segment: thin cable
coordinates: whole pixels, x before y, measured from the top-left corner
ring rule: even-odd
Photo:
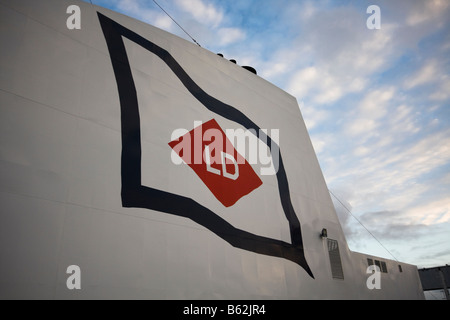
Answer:
[[[158,4],[156,0],[153,0],[154,3],[170,18],[184,33],[190,37],[192,41],[198,45],[200,47],[202,46],[185,30],[171,15]]]
[[[365,230],[384,248],[398,263],[400,261],[382,244],[373,234],[359,219],[354,216],[351,212],[341,201],[330,189],[329,191],[330,193],[347,211]]]

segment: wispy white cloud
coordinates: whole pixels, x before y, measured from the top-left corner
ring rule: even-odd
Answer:
[[[436,76],[438,73],[438,66],[436,60],[432,60],[428,62],[421,68],[421,69],[414,74],[408,77],[409,78],[405,81],[404,85],[406,89],[411,89],[418,86],[432,82],[436,81]]]
[[[446,12],[446,10],[450,5],[448,1],[444,0],[431,0],[427,1],[421,1],[413,6],[414,10],[411,10],[405,22],[410,26],[414,26],[422,24],[431,21],[436,20],[440,16]]]
[[[391,87],[390,88],[378,89],[370,92],[366,95],[358,106],[355,118],[348,127],[347,130],[350,135],[359,135],[373,132],[380,124],[380,119],[384,117],[388,112],[387,108],[395,93],[395,89]]]
[[[367,27],[355,28],[355,24],[360,22],[360,13],[353,8],[340,7],[324,10],[308,2],[303,6],[308,9],[308,25],[301,25],[307,35],[302,34],[304,41],[296,43],[296,47],[289,52],[279,50],[281,54],[264,75],[276,78],[278,72],[290,75],[284,87],[300,101],[304,101],[302,109],[308,128],[318,130],[328,121],[345,117],[352,120],[345,124],[344,131],[356,135],[369,132],[378,128],[380,119],[386,112],[386,103],[383,94],[394,94],[392,88],[379,96],[379,89],[372,90],[373,94],[367,97],[362,107],[354,106],[359,110],[355,116],[355,108],[349,112],[351,106],[346,101],[343,105],[342,100],[349,96],[356,96],[370,91],[373,76],[379,74],[392,65],[392,57],[399,55],[394,51],[393,40],[393,35],[397,29],[397,25],[385,23],[381,31],[374,33],[367,33]],[[357,153],[361,154],[367,152],[362,148],[358,148]],[[340,106],[334,109],[325,107],[332,105]],[[363,111],[363,106],[372,110]],[[337,116],[335,112],[343,112]],[[296,55],[291,54],[296,51]]]
[[[206,1],[198,0],[176,0],[177,5],[186,12],[190,14],[194,18],[199,21],[208,25],[216,27],[220,25],[224,17],[222,10],[211,3],[207,3]]]
[[[156,26],[163,29],[169,30],[172,28],[173,24],[172,20],[168,16],[154,8],[143,2],[139,0],[119,0],[117,3],[117,8],[122,12],[128,15],[145,22]]]
[[[417,112],[414,107],[403,104],[393,107],[384,120],[384,134],[393,138],[395,137],[396,141],[401,141],[412,137],[418,133],[423,129],[423,124],[419,124],[417,118]],[[391,138],[391,142],[393,141]]]
[[[220,28],[217,33],[217,34],[219,38],[219,45],[221,46],[225,46],[235,42],[244,40],[246,37],[246,35],[244,31],[238,28],[230,28],[226,27],[224,28]]]
[[[444,223],[450,221],[450,196],[444,198],[409,209],[403,214],[409,218],[413,223],[420,224],[428,225]]]
[[[299,54],[294,58],[288,50],[279,49],[276,62],[268,70],[267,75],[277,79],[278,74],[289,76],[285,88],[303,102],[300,106],[329,186],[338,190],[351,190],[343,200],[358,213],[371,212],[391,212],[379,232],[385,235],[396,230],[401,234],[410,234],[409,239],[422,236],[427,227],[449,222],[448,199],[441,193],[432,191],[443,183],[430,177],[444,171],[450,162],[450,131],[440,129],[443,123],[448,123],[449,119],[441,118],[435,114],[445,115],[441,104],[450,99],[450,86],[447,54],[438,55],[429,45],[421,47],[419,43],[440,31],[445,21],[444,12],[449,12],[448,5],[438,1],[428,3],[412,1],[410,6],[382,3],[383,22],[381,30],[372,33],[357,27],[354,8],[345,7],[329,8],[323,13],[319,7],[309,3],[308,25],[301,25],[303,39],[290,48]],[[347,22],[329,21],[332,16],[346,17]],[[397,19],[385,19],[385,14],[390,8]],[[404,59],[405,54],[417,54],[416,60]],[[447,49],[438,42],[439,53]],[[410,63],[407,68],[397,67]]]
[[[168,30],[172,29],[172,28],[174,24],[171,18],[166,15],[158,15],[154,20],[154,26],[155,26],[162,29]]]
[[[180,14],[188,27],[194,31],[194,37],[198,39],[205,47],[220,48],[229,46],[237,42],[240,42],[246,39],[246,31],[230,22],[233,19],[229,19],[228,20],[223,8],[210,2],[203,0],[176,0],[175,3],[177,7],[183,14]],[[187,12],[189,18],[185,16]]]
[[[340,99],[346,94],[361,91],[365,85],[365,80],[360,77],[350,77],[346,76],[342,77],[331,73],[319,67],[314,67],[312,66],[301,69],[294,74],[287,88],[288,92],[299,97],[309,97],[310,101],[316,104],[325,104],[334,102]]]
[[[328,178],[334,186],[333,180],[341,180],[340,186],[347,188],[354,188],[355,192],[347,199],[354,207],[364,211],[374,207],[380,210],[392,210],[406,212],[415,212],[414,222],[417,220],[417,214],[423,217],[428,214],[420,209],[414,210],[416,206],[421,207],[425,204],[424,195],[429,193],[434,188],[432,184],[421,182],[426,175],[441,168],[450,162],[450,135],[448,131],[437,135],[431,135],[421,139],[408,148],[403,148],[371,149],[367,146],[361,146],[359,158],[358,164],[343,170],[341,166],[336,172],[330,172]],[[433,200],[433,202],[440,203],[444,199]]]
[[[438,101],[442,101],[449,100],[450,98],[450,77],[447,75],[445,75],[441,77],[441,81],[438,85],[437,89],[432,92],[429,97],[431,100]]]
[[[309,130],[313,129],[322,122],[329,118],[331,114],[331,113],[321,109],[313,107],[309,105],[305,105],[302,101],[301,104],[301,109],[304,119],[306,125]]]

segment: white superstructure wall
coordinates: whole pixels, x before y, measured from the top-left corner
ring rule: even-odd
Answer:
[[[159,29],[106,9],[79,1],[53,0],[0,0],[0,258],[0,298],[51,298],[232,299],[302,299],[421,298],[413,267],[400,274],[392,273],[382,281],[395,283],[401,276],[408,290],[399,291],[389,284],[377,291],[367,289],[363,257],[349,250],[307,131],[295,98],[259,77],[215,54]],[[173,162],[174,131],[181,130],[186,134],[209,125],[218,132],[230,130],[264,130],[258,137],[258,152],[267,155],[278,147],[281,161],[273,174],[261,175],[268,163],[252,163],[247,155],[245,166],[227,164],[203,168]],[[328,240],[337,241],[343,279],[333,278]],[[67,267],[77,265],[81,271],[81,289],[69,290]],[[67,8],[72,5],[80,7],[81,29],[69,29]],[[238,159],[224,150],[224,159]],[[329,239],[318,236],[325,227]]]

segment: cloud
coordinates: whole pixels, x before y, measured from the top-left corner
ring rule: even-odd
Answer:
[[[436,90],[429,96],[430,100],[437,101],[442,101],[449,100],[450,98],[450,80],[449,76],[446,75],[441,77],[441,80],[439,85],[438,86],[437,90]]]
[[[165,3],[160,3],[165,10],[193,37],[197,40],[206,48],[211,47],[217,49],[227,47],[246,39],[246,33],[243,29],[232,24],[232,19],[227,18],[223,8],[205,0],[176,0]],[[132,17],[178,35],[187,39],[186,35],[174,22],[170,17],[151,1],[139,0],[112,0],[108,2],[101,0],[97,1],[105,2],[105,6],[110,7]]]
[[[307,96],[309,92],[313,89],[317,87],[320,82],[320,73],[316,67],[308,67],[298,71],[292,78],[289,86],[287,90],[292,94],[299,97],[303,97]]]
[[[354,224],[356,221],[352,215],[352,211],[353,207],[349,202],[345,200],[351,197],[353,193],[350,189],[342,189],[334,190],[330,191],[331,198],[337,214],[340,223],[343,229],[343,231],[347,238],[347,240],[351,240],[352,238],[357,236],[358,230],[354,228]]]
[[[392,99],[395,93],[395,88],[389,87],[390,88],[385,88],[371,91],[365,96],[359,105],[358,108],[361,114],[368,117],[377,118],[383,117],[386,113],[386,106],[388,102]]]
[[[410,26],[414,26],[422,24],[426,22],[437,20],[445,11],[449,6],[448,1],[444,0],[429,0],[427,1],[420,1],[418,5],[413,6],[414,10],[412,10],[406,20],[406,23]]]
[[[387,123],[392,133],[399,137],[399,134],[403,133],[407,133],[414,134],[420,131],[420,127],[417,126],[415,118],[414,108],[407,105],[403,104],[393,109],[393,112],[391,112]]]
[[[311,3],[307,22],[298,22],[299,40],[289,51],[282,48],[275,53],[264,75],[278,81],[301,102],[300,106],[329,188],[350,190],[342,200],[355,211],[355,215],[368,214],[361,219],[374,228],[374,234],[388,241],[422,238],[426,236],[430,227],[440,226],[449,222],[448,202],[442,192],[435,189],[443,183],[438,178],[450,162],[450,131],[441,129],[446,122],[444,107],[440,103],[450,98],[450,85],[446,55],[433,51],[437,44],[440,50],[447,50],[435,40],[444,20],[443,14],[429,8],[421,22],[416,17],[414,29],[407,26],[406,20],[413,22],[414,12],[419,12],[423,2],[414,1],[410,7],[398,4],[386,4],[381,7],[383,19],[381,30],[372,32],[357,27],[355,9],[344,6],[322,9]],[[371,236],[335,202],[337,212],[347,236],[356,240],[363,234]],[[448,10],[448,5],[439,8]],[[337,19],[342,16],[347,22]]]
[[[381,211],[379,212],[369,212],[365,213],[359,217],[360,220],[377,239],[382,239],[383,241],[390,240],[410,240],[427,233],[427,225],[418,223],[412,223],[409,218],[403,212],[389,211]]]
[[[421,85],[436,81],[436,76],[438,69],[437,62],[434,60],[430,60],[432,61],[427,62],[420,70],[411,76],[405,81],[404,86],[407,89],[411,89]]]
[[[326,104],[334,102],[338,100],[346,94],[361,91],[365,85],[365,80],[359,77],[338,76],[333,74],[322,68],[311,66],[299,70],[293,75],[287,88],[287,91],[296,96],[302,98],[306,98],[315,104]]]
[[[155,18],[153,23],[154,25],[155,26],[161,29],[169,30],[172,28],[173,24],[173,22],[171,18],[166,15],[160,15]]]
[[[450,221],[450,197],[446,197],[420,206],[418,206],[410,209],[405,212],[405,215],[415,223],[420,223],[428,226],[429,225],[444,223]]]
[[[370,75],[374,73],[379,72],[390,66],[392,57],[395,53],[393,42],[394,36],[398,26],[394,24],[390,24],[384,23],[382,29],[372,34],[366,39],[361,39],[358,48],[355,48],[342,58],[348,65],[351,65],[354,72],[358,72],[365,75]]]
[[[326,119],[330,116],[330,112],[306,105],[302,102],[300,103],[301,107],[300,108],[306,125],[309,130],[311,130],[315,128],[320,123]],[[319,149],[322,150],[322,148]]]
[[[320,154],[324,149],[326,146],[326,142],[319,138],[320,137],[315,136],[311,136],[311,140],[316,154]]]
[[[430,135],[417,141],[413,145],[408,148],[404,148],[401,152],[395,155],[391,159],[391,163],[397,164],[399,168],[403,169],[403,177],[411,179],[412,178],[416,178],[450,162],[450,133],[447,131],[437,134]]]
[[[281,61],[265,63],[268,65],[262,70],[262,76],[265,78],[272,78],[276,76],[284,73],[287,72],[288,68],[288,63],[287,63],[282,60]]]
[[[221,46],[226,46],[230,44],[235,42],[244,40],[246,37],[246,35],[244,31],[238,28],[221,28],[218,30],[219,44]]]
[[[178,6],[193,17],[198,21],[211,26],[216,27],[221,24],[224,17],[222,10],[221,10],[210,3],[206,3],[201,0],[177,0],[176,2]]]
[[[447,259],[447,261],[450,260],[450,250],[448,249],[446,249],[438,251],[430,251],[429,248],[425,248],[428,249],[425,254],[422,255],[422,259],[424,260],[439,261],[443,259],[441,258]],[[435,262],[433,262],[435,263],[431,263],[430,266],[433,267],[440,264]],[[419,268],[421,267],[420,265]],[[421,266],[424,267],[426,266]]]
[[[323,140],[327,142],[318,156],[324,171],[324,175],[330,188],[334,190],[353,190],[353,192],[347,192],[347,197],[343,199],[347,201],[360,213],[366,211],[392,211],[405,212],[406,216],[411,215],[411,222],[424,224],[428,224],[432,216],[437,217],[440,211],[444,215],[440,219],[435,218],[439,223],[448,219],[449,215],[444,213],[447,203],[445,192],[436,190],[436,186],[445,185],[445,177],[449,176],[439,172],[447,173],[445,169],[450,162],[450,132],[446,131],[442,133],[429,135],[404,145],[396,143],[395,134],[391,136],[387,131],[388,138],[374,139],[373,144],[364,144],[354,149],[352,153],[343,152],[338,158],[336,151],[330,149],[340,137],[335,137],[333,141],[323,139],[324,135],[317,135]],[[425,204],[430,204],[429,208],[436,206],[436,212],[424,210]],[[437,178],[429,178],[437,175]],[[441,190],[447,190],[443,186]]]
[[[154,8],[151,8],[146,5],[148,5],[139,0],[119,0],[116,5],[118,10],[126,14],[142,21],[163,29],[170,30],[173,25],[173,21],[166,15],[158,11]]]
[[[370,231],[370,233],[360,225],[354,222],[349,220],[344,230],[350,230],[345,232],[350,246],[355,248],[367,250],[368,244],[372,252],[376,252],[375,255],[393,259],[392,253],[402,261],[420,265],[421,266],[434,266],[444,264],[450,256],[450,250],[448,247],[448,232],[450,224],[447,222],[430,225],[418,223],[411,223],[403,212],[387,211],[381,211],[379,212],[367,212],[359,217],[360,222]],[[403,216],[403,221],[399,218]]]
[[[358,146],[354,151],[354,155],[358,157],[362,157],[367,155],[371,153],[371,149],[365,146]]]
[[[271,76],[278,72],[286,72],[286,65],[290,66],[289,70],[293,70],[285,87],[288,92],[313,105],[328,105],[339,102],[347,96],[357,94],[369,89],[374,76],[381,73],[391,66],[394,58],[401,54],[396,48],[393,42],[395,33],[398,29],[398,25],[394,24],[384,23],[382,29],[369,33],[361,18],[361,13],[354,8],[342,6],[325,10],[316,7],[312,12],[307,24],[301,25],[301,42],[296,43],[295,56],[281,55],[287,62],[286,64],[272,63],[273,68],[266,74]],[[372,127],[374,124],[364,118],[366,124]],[[354,27],[361,24],[361,28]]]
[[[393,87],[374,90],[366,94],[366,95],[359,104],[357,108],[356,113],[351,122],[346,129],[347,133],[353,136],[358,136],[372,132],[380,126],[380,119],[387,115],[388,111],[387,108],[396,91]]]

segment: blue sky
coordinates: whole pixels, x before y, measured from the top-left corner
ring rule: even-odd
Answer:
[[[237,60],[238,64],[254,66],[260,76],[277,85],[297,98],[327,183],[329,188],[353,214],[387,248],[388,252],[335,200],[335,206],[352,250],[380,256],[426,267],[450,264],[450,2],[445,0],[347,1],[251,0],[157,0],[203,47],[211,51],[223,53],[226,58]],[[151,24],[188,39],[186,35],[150,0],[92,0],[93,4],[101,5]],[[365,12],[370,5],[379,5],[381,12],[381,29],[369,30],[365,24],[370,15]]]

